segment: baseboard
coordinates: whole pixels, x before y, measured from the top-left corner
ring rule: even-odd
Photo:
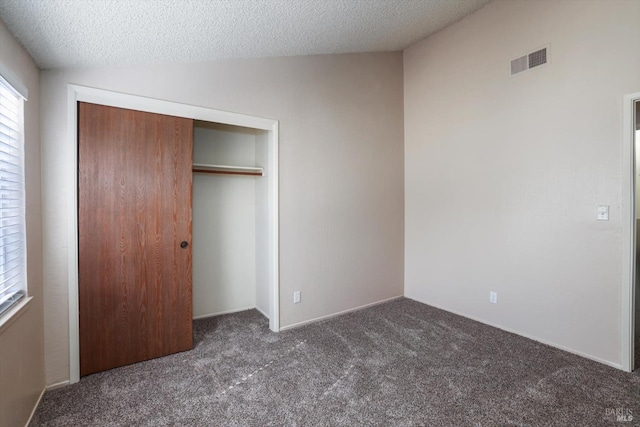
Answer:
[[[70,384],[70,381],[68,380],[64,380],[66,381],[63,381],[46,386],[45,390],[48,391],[53,390],[66,386]]]
[[[248,307],[240,308],[228,310],[223,311],[214,313],[196,316],[191,319],[195,320],[207,318],[213,317],[226,314],[230,314],[248,310],[255,309],[257,308],[254,306],[250,306]]]
[[[36,403],[33,408],[29,417],[24,427],[28,427],[38,407],[41,402],[45,392],[48,388],[43,388]]]
[[[390,298],[360,306],[335,313],[319,317],[301,322],[285,326],[280,328],[280,331],[282,331],[299,327],[312,323],[315,323],[321,321],[352,312],[357,311],[368,308],[374,306],[386,303],[403,297],[403,295]]]
[[[406,297],[406,298],[459,316],[487,325],[510,333],[524,337],[541,343],[579,356],[588,359],[595,361],[626,372],[623,368],[621,364],[602,359],[571,348],[566,347],[550,341],[525,333],[508,328],[482,319],[453,310],[411,297]]]

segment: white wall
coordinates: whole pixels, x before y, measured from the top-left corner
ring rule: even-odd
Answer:
[[[450,27],[404,51],[405,172],[405,292],[408,297],[535,338],[614,365],[621,363],[621,289],[622,95],[640,91],[640,1],[508,1],[498,0]],[[550,64],[510,78],[509,60],[525,54],[550,42]],[[611,205],[610,222],[596,222],[596,205]],[[488,303],[489,290],[498,292],[498,305]]]
[[[203,317],[247,309],[256,307],[256,181],[257,177],[193,173],[193,240],[192,257],[193,279],[193,318]],[[254,130],[227,125],[198,123],[194,128],[194,163],[243,166],[255,165],[256,137]]]
[[[27,276],[28,294],[34,298],[25,311],[17,318],[12,320],[0,330],[0,427],[9,427],[25,425],[44,387],[44,344],[42,246],[42,227],[40,133],[40,104],[39,71],[32,59],[9,32],[0,20],[0,64],[26,86],[29,92],[29,100],[24,104],[25,132],[25,182],[27,257]]]
[[[47,384],[69,379],[68,296],[68,213],[73,194],[68,171],[75,168],[68,146],[67,111],[67,84],[71,83],[279,120],[280,212],[280,323],[283,327],[400,295],[403,291],[403,231],[404,215],[403,176],[402,53],[336,55],[219,61],[207,63],[71,70],[43,71],[41,75],[44,265],[45,271]],[[292,294],[296,289],[302,292],[302,303],[293,305]]]

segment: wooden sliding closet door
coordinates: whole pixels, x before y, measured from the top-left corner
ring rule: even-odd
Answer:
[[[79,272],[80,370],[83,375],[187,350],[192,348],[191,218],[193,120],[79,102],[78,136],[79,146]]]

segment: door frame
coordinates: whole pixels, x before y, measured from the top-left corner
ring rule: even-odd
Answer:
[[[270,268],[269,281],[270,308],[269,319],[269,328],[276,333],[280,330],[279,299],[279,179],[278,159],[279,124],[277,120],[247,115],[117,92],[76,85],[68,83],[67,96],[67,115],[68,137],[65,155],[69,156],[76,167],[69,172],[68,181],[68,193],[73,195],[72,203],[68,203],[70,223],[68,231],[68,275],[69,307],[70,383],[77,383],[80,378],[79,343],[78,258],[78,179],[77,175],[78,155],[78,115],[77,106],[79,101],[99,104],[108,106],[142,111],[263,130],[268,132],[268,162],[264,177],[268,179]]]
[[[634,363],[634,334],[635,286],[636,231],[635,206],[636,197],[635,178],[635,149],[634,145],[635,127],[635,103],[640,101],[640,92],[625,95],[623,101],[623,149],[622,158],[623,188],[621,205],[622,223],[622,275],[621,298],[621,368],[628,372],[633,371]]]

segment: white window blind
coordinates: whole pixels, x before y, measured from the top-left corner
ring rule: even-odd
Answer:
[[[13,305],[26,295],[26,252],[24,178],[23,97],[0,76],[0,316]]]

